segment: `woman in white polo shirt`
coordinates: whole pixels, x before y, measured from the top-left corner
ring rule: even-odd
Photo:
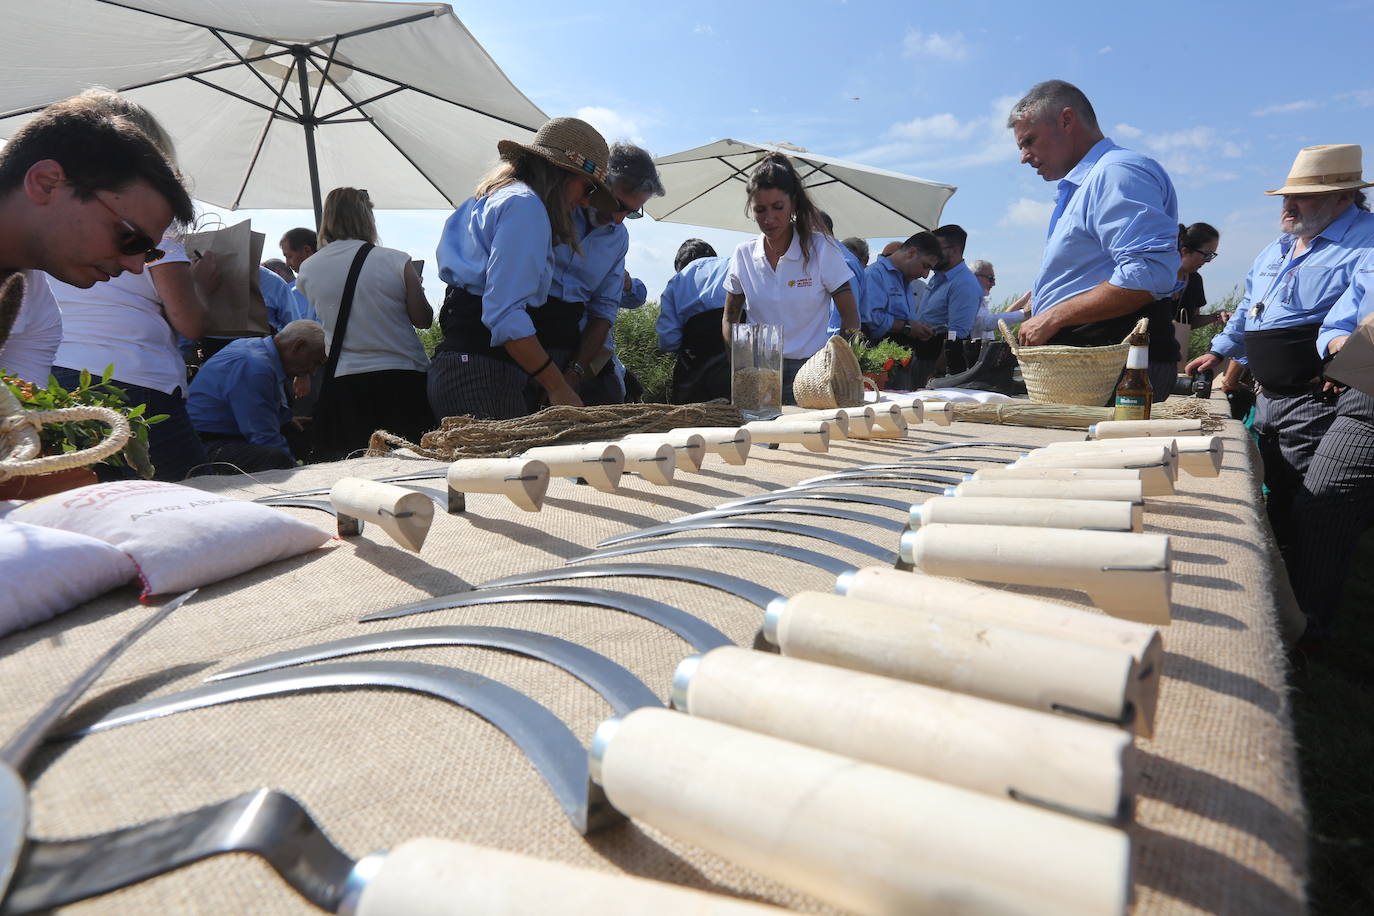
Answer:
[[[733,253],[727,278],[723,333],[728,344],[731,324],[746,320],[750,323],[782,325],[784,362],[783,403],[793,404],[792,383],[799,368],[827,342],[829,310],[832,299],[840,314],[841,333],[847,336],[860,328],[859,309],[850,287],[852,274],[837,245],[828,243],[821,218],[786,155],[771,153],[757,164],[747,185],[748,208],[761,231],[759,238],[740,244]]]

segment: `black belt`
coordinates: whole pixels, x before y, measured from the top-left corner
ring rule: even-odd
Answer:
[[[482,322],[482,298],[459,287],[449,286],[438,318],[445,338],[435,349],[442,352],[476,353],[514,363],[504,346],[494,346],[491,341],[491,330]],[[526,309],[535,327],[535,335],[546,350],[576,350],[581,340],[581,321],[586,305],[549,297],[543,305]]]
[[[1290,397],[1307,393],[1312,390],[1314,380],[1322,374],[1322,359],[1317,355],[1316,343],[1321,324],[1309,324],[1289,327],[1244,332],[1244,342],[1248,366],[1252,374],[1267,394]]]

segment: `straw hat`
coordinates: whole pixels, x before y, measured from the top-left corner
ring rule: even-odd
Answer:
[[[1374,182],[1362,181],[1362,150],[1359,144],[1312,145],[1299,151],[1283,188],[1263,192],[1268,195],[1314,194],[1374,186]]]
[[[498,153],[503,160],[513,162],[524,154],[534,154],[563,169],[591,178],[598,185],[591,198],[592,206],[604,210],[614,210],[619,205],[607,182],[608,146],[601,134],[588,123],[576,118],[559,117],[548,120],[536,133],[530,144],[526,145],[510,140],[503,140],[498,143]]]

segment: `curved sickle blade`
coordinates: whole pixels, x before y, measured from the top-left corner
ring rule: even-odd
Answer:
[[[806,479],[800,482],[797,486],[804,486],[836,480],[881,478],[926,481],[947,486],[956,485],[963,482],[963,476],[954,477],[929,473],[930,472],[901,465],[893,465],[884,467],[878,466],[867,468],[851,469]]]
[[[712,510],[674,520],[663,527],[678,530],[675,526],[695,521],[719,518],[729,518],[757,514],[787,514],[826,517],[872,525],[890,531],[904,531],[907,526],[907,521],[890,519],[865,513],[841,509],[810,506],[780,506],[765,504]],[[655,529],[646,529],[642,534]]]
[[[663,525],[604,540],[597,547],[610,546],[643,538],[650,538],[678,532],[714,528],[752,529],[785,533],[814,538],[863,554],[886,564],[895,563],[897,554],[872,544],[860,538],[818,527],[788,522],[744,518],[746,519],[711,519],[674,525]]]
[[[842,487],[869,487],[899,489],[943,495],[947,487],[931,484],[887,478],[861,478],[845,480],[835,480],[803,485],[797,485],[783,490],[773,491],[774,495],[816,489]]]
[[[448,511],[449,501],[447,490],[440,490],[430,487],[404,483],[398,483],[397,485],[405,489],[417,492],[428,497],[438,506],[441,511],[446,513]]]
[[[904,466],[959,471],[970,471],[975,470],[964,466],[958,466],[949,464],[937,456],[934,461],[920,456],[899,460]],[[1011,463],[1017,459],[998,456],[980,455],[962,455],[960,456],[951,456],[953,460],[968,462],[989,463]]]
[[[717,548],[750,550],[792,559],[836,575],[857,571],[857,567],[825,554],[794,546],[757,540],[704,536],[627,545],[599,551],[567,560],[569,564],[656,551],[683,548]]]
[[[294,496],[288,497],[265,497],[254,501],[264,505],[293,507],[313,509],[326,512],[333,516],[337,517],[337,511],[330,501]]]
[[[678,608],[637,595],[600,589],[573,587],[518,587],[455,593],[375,612],[359,619],[362,623],[431,611],[488,604],[523,602],[558,602],[606,607],[639,616],[671,630],[701,652],[725,645],[736,645],[728,636],[700,619]]]
[[[376,479],[380,482],[396,483],[406,481],[438,479],[446,479],[449,465],[445,464],[428,471],[415,472],[404,474],[392,475]]]
[[[602,816],[602,811],[593,812],[586,752],[570,729],[544,706],[508,686],[474,672],[438,665],[396,661],[360,661],[334,663],[282,671],[271,671],[207,685],[118,707],[87,727],[65,737],[74,737],[173,714],[242,700],[339,687],[392,687],[435,696],[476,713],[509,736],[531,760],[554,794],[575,828],[585,834],[592,816]]]
[[[265,671],[354,654],[424,646],[467,645],[500,649],[540,659],[562,668],[598,692],[621,715],[639,707],[664,705],[647,685],[610,658],[567,640],[529,630],[481,626],[436,626],[373,633],[275,653],[232,666],[207,678],[206,682],[215,682]]]
[[[720,504],[713,510],[703,513],[681,517],[672,521],[683,521],[712,512],[746,506],[764,504],[782,500],[820,500],[870,505],[893,509],[905,513],[909,512],[912,504],[910,500],[893,499],[861,493],[831,492],[811,489],[794,490],[790,489],[774,491],[762,495],[735,500]]]
[[[765,610],[773,600],[785,597],[781,593],[743,578],[704,568],[644,563],[619,563],[593,567],[563,568],[544,570],[504,577],[474,586],[475,589],[486,589],[578,578],[611,577],[637,577],[670,579],[714,588],[735,595]]]
[[[322,487],[287,493],[275,493],[256,498],[252,502],[269,503],[280,500],[292,500],[330,494],[331,487]],[[407,481],[439,479],[447,479],[447,465],[431,471],[389,476],[375,479],[379,482],[396,483]],[[438,497],[434,495],[441,492],[436,490],[411,487],[419,492],[424,492],[437,501]],[[444,505],[447,505],[447,493],[443,494]]]
[[[965,448],[1002,448],[1032,450],[1038,446],[1031,445],[1001,442],[980,442],[950,442],[928,447],[921,451],[928,452],[935,452]]]

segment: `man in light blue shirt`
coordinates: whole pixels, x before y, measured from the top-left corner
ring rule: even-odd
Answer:
[[[299,320],[287,324],[275,337],[237,338],[209,359],[200,369],[189,387],[186,406],[193,426],[204,443],[210,461],[227,463],[247,472],[295,466],[295,460],[283,428],[292,422],[292,414],[287,404],[285,389],[287,378],[310,374],[325,363],[325,337],[323,327],[317,321]]]
[[[730,398],[729,364],[720,330],[726,295],[725,286],[731,259],[717,256],[715,249],[703,240],[694,238],[682,243],[674,259],[675,272],[659,297],[660,315],[655,325],[660,349],[677,355],[669,401],[673,403],[697,403],[719,397]]]
[[[829,233],[829,242],[835,244],[851,271],[850,290],[862,318],[865,294],[865,275],[866,265],[854,252],[849,245],[845,244],[835,237],[833,219],[825,210],[819,210],[819,214]],[[832,336],[840,333],[842,325],[838,309],[832,300],[829,310],[827,332]]]
[[[1157,162],[1113,143],[1101,133],[1091,104],[1079,88],[1058,79],[1037,84],[1013,108],[1006,124],[1014,133],[1022,162],[1031,165],[1045,181],[1058,181],[1058,190],[1041,267],[1032,291],[1030,315],[1019,330],[1021,345],[1059,344],[1092,346],[1121,342],[1150,303],[1171,293],[1179,286],[1177,198],[1169,177]]]
[[[1303,488],[1303,478],[1336,414],[1335,395],[1321,383],[1323,349],[1337,333],[1321,334],[1324,320],[1350,284],[1357,262],[1374,243],[1374,215],[1367,211],[1360,172],[1361,149],[1354,145],[1310,147],[1299,152],[1284,187],[1265,194],[1283,197],[1280,225],[1283,234],[1263,249],[1247,275],[1245,295],[1223,331],[1214,337],[1210,352],[1190,362],[1184,369],[1188,373],[1217,368],[1225,357],[1244,359],[1260,386],[1254,424],[1264,465],[1269,519],[1292,572],[1292,551],[1297,539],[1294,517],[1294,498]]]
[[[274,271],[264,266],[259,267],[259,285],[268,313],[268,322],[274,332],[279,331],[292,321],[301,320],[318,321],[318,315],[303,294],[285,281]]]
[[[958,225],[950,224],[938,228],[931,233],[940,241],[941,257],[935,268],[936,273],[927,283],[928,293],[920,314],[921,319],[938,333],[941,326],[946,329],[944,349],[947,361],[946,375],[963,373],[967,368],[964,353],[983,295],[982,286],[964,261],[964,251],[968,234]]]
[[[919,313],[912,295],[912,284],[922,282],[941,257],[939,241],[932,233],[919,232],[904,241],[888,254],[880,255],[867,269],[865,279],[867,293],[861,314],[863,332],[871,340],[891,339],[913,351],[910,385],[913,389],[922,387],[928,379],[938,359],[940,343],[930,326],[917,318]]]

